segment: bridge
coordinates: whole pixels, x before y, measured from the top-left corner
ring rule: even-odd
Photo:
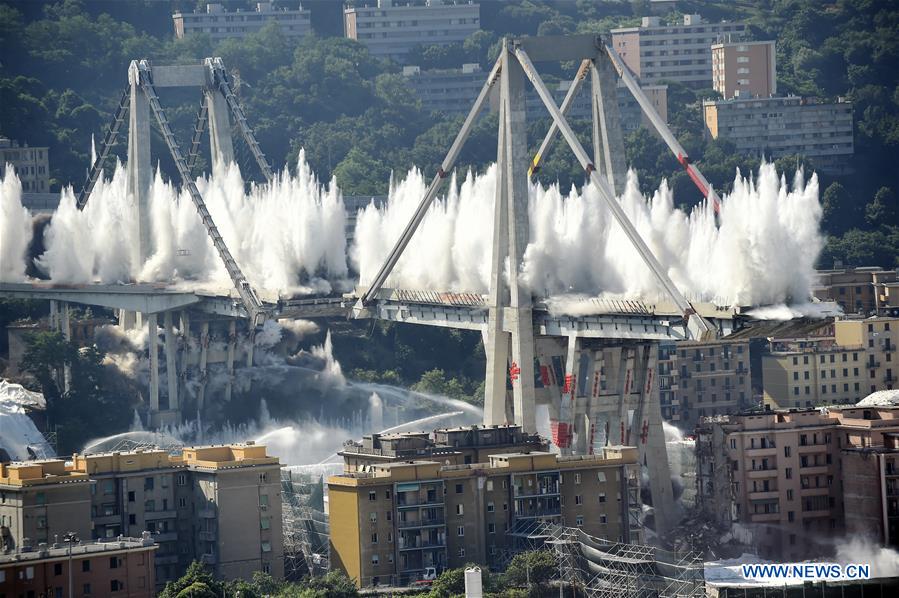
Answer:
[[[659,403],[655,343],[665,340],[711,340],[743,328],[749,319],[743,309],[688,302],[667,274],[616,200],[625,180],[624,148],[616,97],[616,79],[620,77],[701,192],[717,210],[719,199],[656,112],[613,48],[595,35],[505,39],[499,56],[419,206],[370,284],[336,297],[288,297],[252,287],[228,249],[192,177],[202,137],[208,128],[213,162],[232,162],[234,155],[230,131],[233,120],[268,181],[273,176],[219,58],[209,58],[194,66],[154,66],[144,59],[130,63],[127,85],[76,205],[84,208],[123,123],[128,120],[127,188],[137,214],[133,251],[136,263],[144,263],[151,254],[148,196],[151,178],[150,115],[154,117],[204,227],[232,281],[231,289],[200,289],[182,281],[177,284],[61,285],[50,283],[0,283],[0,296],[50,299],[52,324],[69,335],[68,304],[99,306],[117,311],[121,328],[148,327],[150,364],[149,415],[154,425],[180,421],[189,399],[182,383],[188,377],[200,383],[195,408],[203,409],[210,338],[217,334],[228,341],[224,359],[229,378],[223,400],[229,400],[237,361],[253,365],[254,335],[268,319],[323,318],[363,318],[479,331],[483,335],[487,358],[484,424],[490,425],[513,421],[534,433],[538,403],[548,406],[553,442],[562,453],[588,454],[597,443],[636,444],[649,471],[658,530],[664,532],[673,524],[673,501]],[[505,263],[521,264],[529,241],[528,184],[559,136],[570,148],[590,181],[664,293],[664,301],[612,300],[587,296],[560,312],[548,298],[533,297],[516,267],[505,273]],[[477,117],[489,105],[498,111],[497,178],[489,294],[389,288],[390,275],[452,169]],[[187,156],[181,149],[159,100],[156,88],[196,86],[204,93]],[[525,86],[531,83],[553,122],[537,154],[529,157],[526,136]],[[564,116],[579,89],[589,80],[592,109],[592,156],[581,144]],[[556,105],[534,63],[573,61],[581,66],[561,106]],[[158,332],[161,317],[166,383],[161,394]],[[187,339],[199,347],[199,357],[185,358]]]

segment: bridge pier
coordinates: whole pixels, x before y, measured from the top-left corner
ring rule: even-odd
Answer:
[[[150,313],[147,318],[148,334],[149,370],[149,403],[151,418],[150,417],[151,425],[158,425],[159,414],[160,410],[159,397],[158,347],[157,340],[158,333],[157,316],[155,313]]]
[[[222,94],[208,87],[204,91],[205,100],[207,104],[209,117],[209,125],[210,145],[213,167],[217,164],[227,165],[234,161],[233,142],[231,136],[231,127],[229,117],[229,109],[226,101]],[[211,65],[207,71],[207,78],[211,75]],[[211,59],[207,59],[207,63],[211,63]]]
[[[152,177],[152,170],[150,148],[150,106],[140,84],[138,61],[132,61],[129,67],[128,74],[130,89],[130,99],[127,168],[127,193],[133,198],[135,213],[135,227],[132,238],[132,273],[138,278],[145,261],[152,252],[150,222],[149,194]]]
[[[178,412],[179,410],[179,400],[178,375],[176,361],[177,350],[176,346],[173,322],[173,315],[171,311],[166,311],[163,316],[164,320],[164,333],[167,383],[168,393],[168,410]]]

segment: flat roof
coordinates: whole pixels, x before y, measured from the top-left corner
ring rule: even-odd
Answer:
[[[98,554],[137,550],[156,550],[158,546],[149,534],[147,538],[121,537],[107,541],[98,540],[89,542],[78,542],[71,545],[71,556],[76,559],[94,556]],[[44,544],[25,550],[21,548],[9,553],[0,553],[0,564],[25,563],[48,559],[69,559],[69,544],[63,541],[52,544]]]

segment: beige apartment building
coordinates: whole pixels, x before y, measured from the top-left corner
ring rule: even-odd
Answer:
[[[419,45],[445,45],[464,41],[469,35],[480,29],[480,5],[469,0],[427,0],[423,3],[415,4],[390,0],[377,0],[376,5],[368,5],[348,7],[344,10],[344,26],[345,36],[358,41],[367,47],[373,56],[402,61],[410,50]]]
[[[706,22],[697,14],[684,15],[682,23],[663,24],[659,16],[642,17],[641,26],[611,29],[613,47],[634,75],[640,79],[641,84],[656,84],[666,81],[677,81],[693,87],[711,87],[713,81],[711,45],[723,39],[739,40],[746,33],[746,24],[737,22],[724,22],[716,23]]]
[[[796,561],[813,554],[825,554],[833,549],[832,539],[846,533],[846,511],[856,508],[854,498],[850,504],[847,491],[858,493],[860,488],[848,488],[844,475],[847,466],[841,462],[843,448],[882,446],[887,435],[899,431],[899,407],[848,407],[840,408],[779,411],[704,419],[697,429],[698,505],[712,517],[724,524],[739,523],[752,532],[754,544],[762,557]],[[878,499],[873,495],[863,500]]]
[[[12,166],[22,184],[22,191],[27,194],[50,192],[50,186],[48,156],[48,147],[31,147],[26,144],[22,146],[16,141],[0,136],[0,176],[5,176],[7,163]]]
[[[329,515],[331,530],[331,565],[354,579],[360,587],[382,584],[406,585],[420,578],[429,566],[439,571],[472,562],[497,566],[504,563],[541,521],[581,527],[589,534],[618,541],[641,542],[642,536],[636,514],[639,509],[639,467],[636,447],[605,447],[600,455],[565,457],[542,451],[495,454],[480,463],[446,464],[436,454],[429,459],[375,464],[328,478]]]
[[[777,94],[775,41],[738,41],[716,43],[711,46],[713,87],[724,99],[773,96]]]
[[[302,37],[311,33],[311,12],[300,6],[296,9],[275,7],[271,1],[256,3],[253,11],[239,9],[227,12],[221,3],[207,3],[205,12],[198,10],[191,13],[178,11],[172,15],[174,27],[175,37],[179,39],[196,34],[204,34],[209,36],[211,40],[218,41],[229,38],[242,38],[251,33],[257,32],[270,23],[276,23],[284,37]]]
[[[749,340],[703,343],[694,342],[660,343],[658,369],[660,389],[660,402],[663,418],[687,432],[691,432],[701,417],[716,415],[734,414],[753,406],[750,370]]]
[[[803,342],[797,339],[786,342],[775,339],[770,344],[770,352],[762,357],[762,369],[765,405],[775,409],[802,408],[823,405],[854,404],[872,392],[894,388],[899,370],[894,360],[899,342],[899,317],[873,317],[865,319],[844,319],[833,322],[833,338],[821,337]]]
[[[248,444],[186,448],[177,456],[161,450],[72,456],[71,464],[58,460],[0,465],[0,516],[14,544],[50,542],[72,530],[81,538],[109,540],[121,536],[139,536],[147,530],[158,545],[155,561],[155,579],[160,586],[179,577],[194,559],[207,564],[217,576],[225,579],[250,578],[255,571],[266,571],[277,577],[283,576],[283,547],[281,529],[280,465],[278,459],[267,455],[263,445]]]
[[[0,552],[0,597],[71,596],[83,597],[100,596],[112,598],[151,598],[156,595],[154,557],[157,547],[148,533],[139,538],[120,537],[111,541],[97,542],[76,541],[70,546],[66,541],[7,552]],[[71,576],[73,594],[69,594],[69,580]]]
[[[812,98],[788,97],[748,98],[738,97],[721,100],[704,100],[702,104],[706,134],[712,138],[732,141],[740,153],[773,159],[789,155],[799,155],[810,159],[817,170],[833,174],[849,172],[848,158],[854,151],[852,103],[841,98],[834,102],[825,102]]]
[[[830,301],[838,303],[845,313],[857,313],[865,315],[895,315],[888,312],[899,308],[899,294],[896,290],[898,279],[896,269],[886,270],[879,267],[859,267],[857,268],[839,268],[817,271],[817,277],[813,289],[814,296],[822,301]]]
[[[852,507],[845,510],[845,524],[847,536],[865,538],[873,543],[894,548],[899,547],[899,432],[883,433],[884,443],[883,447],[844,448],[841,452],[844,487],[844,501]]]

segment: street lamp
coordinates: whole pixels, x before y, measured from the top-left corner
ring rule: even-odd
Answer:
[[[72,546],[73,542],[80,542],[75,532],[70,531],[65,534],[63,538],[68,544],[68,592],[69,598],[74,598],[72,562]]]

